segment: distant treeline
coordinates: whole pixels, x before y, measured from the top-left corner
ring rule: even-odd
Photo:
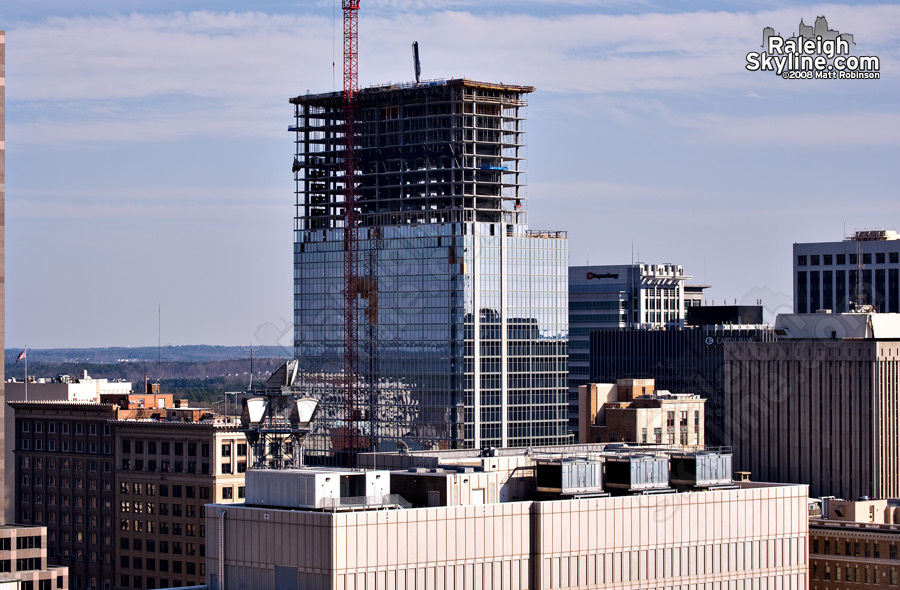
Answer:
[[[96,364],[140,362],[141,361],[201,362],[249,359],[249,346],[184,345],[186,346],[83,348],[29,349],[27,353],[29,365],[35,362],[60,363],[92,363]],[[253,348],[253,356],[286,359],[292,357],[292,351],[289,347],[273,346],[259,346]],[[7,348],[4,353],[7,366],[13,365],[22,348]]]

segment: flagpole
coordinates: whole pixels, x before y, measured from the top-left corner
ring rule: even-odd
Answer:
[[[25,349],[25,401],[29,400],[28,399],[27,393],[28,377],[28,363],[27,350],[27,346],[26,344],[24,351]]]

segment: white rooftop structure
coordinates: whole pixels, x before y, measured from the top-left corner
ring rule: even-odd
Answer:
[[[900,238],[895,230],[879,229],[874,230],[864,230],[856,231],[853,235],[845,237],[845,241],[881,241],[896,240]]]
[[[824,310],[818,313],[792,314],[780,314],[776,319],[775,330],[777,339],[900,339],[900,313],[832,313]]]

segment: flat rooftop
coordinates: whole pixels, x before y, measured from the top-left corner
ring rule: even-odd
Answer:
[[[778,340],[805,339],[900,339],[900,314],[894,313],[833,313],[823,311],[816,313],[790,314],[781,314],[776,317],[775,333]]]
[[[401,91],[419,91],[440,88],[468,88],[487,91],[493,91],[512,94],[524,94],[534,92],[535,87],[531,86],[484,82],[476,81],[464,78],[447,79],[423,81],[419,83],[414,82],[404,83],[393,83],[378,85],[360,89],[357,95],[358,100],[385,93]],[[314,104],[319,103],[324,106],[342,100],[343,94],[342,90],[324,93],[298,95],[288,101],[292,104]]]

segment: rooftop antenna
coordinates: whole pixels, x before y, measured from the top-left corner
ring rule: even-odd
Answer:
[[[418,42],[414,41],[412,44],[413,57],[414,63],[414,67],[416,82],[418,84],[420,83],[421,67],[418,46]]]
[[[248,390],[252,390],[252,385],[254,370],[253,366],[253,362],[254,348],[252,344],[252,335],[251,333],[250,344],[248,349],[250,358],[250,375],[249,386]],[[256,352],[260,351],[261,347],[257,347]]]

